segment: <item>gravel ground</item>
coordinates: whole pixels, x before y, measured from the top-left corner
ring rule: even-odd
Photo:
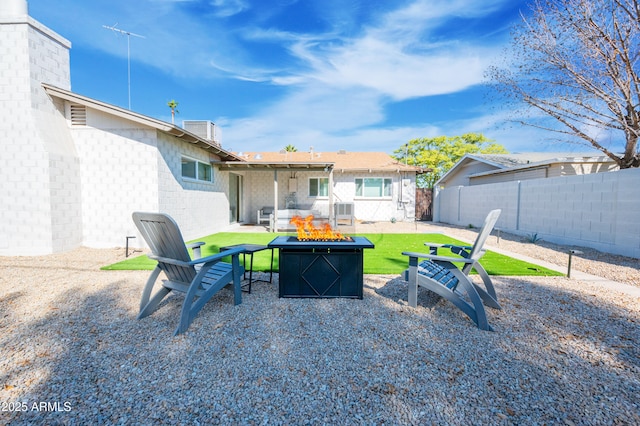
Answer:
[[[562,278],[496,277],[494,281],[503,309],[487,311],[495,332],[480,331],[452,305],[421,289],[417,309],[406,306],[407,284],[396,276],[366,275],[364,300],[278,299],[277,284],[257,283],[239,306],[234,306],[231,290],[225,289],[207,304],[184,335],[173,337],[183,297],[171,296],[151,317],[136,321],[140,293],[149,271],[100,271],[98,267],[123,259],[123,249],[99,250],[82,248],[68,253],[33,258],[0,256],[0,424],[378,424],[401,425],[448,424],[640,424],[640,298],[614,290],[603,291],[596,282]],[[638,286],[638,267],[631,260],[588,253],[574,263],[577,269]],[[534,246],[503,235],[498,247],[566,265],[566,248],[540,243]],[[446,232],[459,238],[476,235],[465,229],[450,228]]]
[[[566,246],[552,243],[541,240],[534,244],[527,241],[528,238],[500,232],[499,239],[495,231],[487,241],[486,245],[487,249],[498,249],[520,254],[554,264],[559,266],[561,271],[566,271],[568,259],[568,250],[573,249],[583,252],[573,256],[572,269],[618,282],[640,287],[640,260],[628,257],[613,255],[589,248],[576,246]],[[478,231],[454,227],[441,227],[442,232],[466,241],[474,242]]]

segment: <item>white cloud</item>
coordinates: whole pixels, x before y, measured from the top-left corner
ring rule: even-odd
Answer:
[[[247,2],[242,0],[211,0],[210,4],[215,8],[214,15],[218,17],[226,17],[233,16],[246,10],[250,7]]]
[[[300,150],[307,150],[309,146],[313,146],[316,151],[337,151],[341,149],[352,151],[371,151],[391,153],[409,140],[418,137],[431,137],[441,134],[438,128],[426,125],[419,127],[391,127],[379,128],[365,127],[353,129],[348,132],[329,132],[319,127],[297,126],[291,129],[287,127],[286,132],[274,125],[273,121],[254,118],[231,122],[217,119],[216,123],[221,125],[224,136],[222,142],[224,148],[247,151],[273,151],[281,149],[289,144],[296,146]]]
[[[385,120],[384,106],[387,102],[460,91],[482,81],[484,68],[493,53],[492,47],[476,40],[444,40],[434,35],[452,17],[480,16],[506,0],[417,0],[400,9],[372,18],[367,27],[341,33],[336,25],[333,32],[297,34],[270,27],[262,28],[252,21],[242,28],[230,28],[228,17],[248,10],[248,0],[209,0],[214,14],[205,19],[190,14],[187,3],[192,0],[152,0],[154,6],[140,14],[141,3],[150,3],[99,0],[75,4],[72,0],[62,0],[59,10],[72,11],[85,19],[61,19],[74,43],[93,46],[116,55],[126,55],[126,41],[117,39],[99,26],[120,21],[119,27],[147,36],[145,40],[131,40],[131,58],[182,78],[233,78],[279,85],[285,92],[281,98],[263,106],[253,117],[242,119],[215,119],[223,129],[225,141],[244,150],[278,149],[290,143],[302,150],[313,144],[317,149],[380,150],[389,152],[412,138],[442,134],[461,134],[459,130],[426,125],[380,129]],[[266,64],[243,44],[248,40],[254,42],[273,42],[285,47],[292,60],[275,65]],[[281,5],[294,0],[279,0]],[[121,21],[122,15],[129,18],[128,22]]]
[[[306,65],[306,69],[296,74],[281,74],[271,76],[273,83],[290,86],[288,96],[266,107],[253,118],[225,122],[225,139],[235,143],[240,140],[245,150],[277,149],[289,144],[302,148],[311,144],[319,150],[335,150],[339,149],[391,151],[410,139],[448,134],[461,134],[460,129],[444,128],[426,125],[380,129],[379,125],[384,122],[384,106],[386,102],[439,94],[454,93],[482,82],[488,61],[495,53],[494,49],[473,41],[432,42],[430,30],[437,27],[454,13],[472,16],[487,12],[488,7],[505,1],[484,2],[482,7],[469,0],[452,1],[418,1],[403,9],[392,12],[378,19],[377,26],[371,26],[354,38],[341,38],[334,34],[323,34],[315,37],[311,34],[298,35],[275,30],[250,32],[249,37],[265,37],[289,43],[290,53]]]
[[[310,35],[305,35],[294,40],[295,35],[273,31],[267,34],[255,32],[254,36],[270,36],[285,42],[290,39],[290,53],[307,65],[308,70],[301,75],[287,78],[279,76],[277,82],[293,84],[298,83],[301,79],[314,80],[337,87],[365,87],[396,100],[460,91],[484,80],[483,74],[491,57],[495,56],[495,49],[473,41],[450,41],[444,42],[435,39],[431,32],[454,14],[459,15],[474,16],[482,12],[487,13],[491,6],[505,1],[484,2],[480,9],[475,2],[465,0],[432,2],[422,0],[379,18],[378,25],[367,28],[358,38],[342,38],[334,34],[323,34],[315,38]]]
[[[440,50],[427,53],[414,53],[406,51],[402,46],[389,41],[370,38],[365,38],[344,49],[328,59],[333,69],[317,70],[316,77],[326,82],[333,82],[338,85],[345,86],[357,85],[367,87],[397,100],[454,92],[459,91],[482,81],[486,64],[480,51],[487,50],[479,48],[473,49],[460,46],[452,46],[446,50]]]

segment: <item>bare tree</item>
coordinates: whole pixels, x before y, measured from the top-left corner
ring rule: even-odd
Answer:
[[[640,131],[640,0],[533,0],[530,17],[523,16],[523,23],[514,29],[506,65],[489,68],[489,77],[496,86],[498,94],[505,95],[507,100],[528,106],[527,113],[517,120],[521,123],[563,134],[565,141],[581,143],[601,151],[616,162],[621,168],[640,167],[640,154],[637,149]]]

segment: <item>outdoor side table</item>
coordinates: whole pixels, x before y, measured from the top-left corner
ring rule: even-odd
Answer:
[[[248,254],[250,258],[249,275],[249,283],[242,287],[248,286],[247,292],[250,293],[253,280],[253,257],[254,253],[264,250],[271,249],[271,260],[269,276],[269,281],[263,280],[255,280],[255,282],[265,282],[272,283],[273,267],[274,254],[273,250],[274,249],[264,245],[250,244],[237,244],[228,246],[220,247],[220,252],[228,250],[235,248],[242,248],[243,262],[245,270],[243,278],[245,280],[247,279],[246,256]]]

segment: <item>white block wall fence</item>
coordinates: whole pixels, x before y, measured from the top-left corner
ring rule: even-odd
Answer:
[[[590,247],[601,251],[640,259],[640,169],[627,169],[613,172],[481,185],[452,187],[434,191],[434,221],[463,226],[480,226],[489,211],[496,208],[502,209],[502,214],[496,226],[504,231],[524,236],[536,233],[543,240],[559,244]]]

